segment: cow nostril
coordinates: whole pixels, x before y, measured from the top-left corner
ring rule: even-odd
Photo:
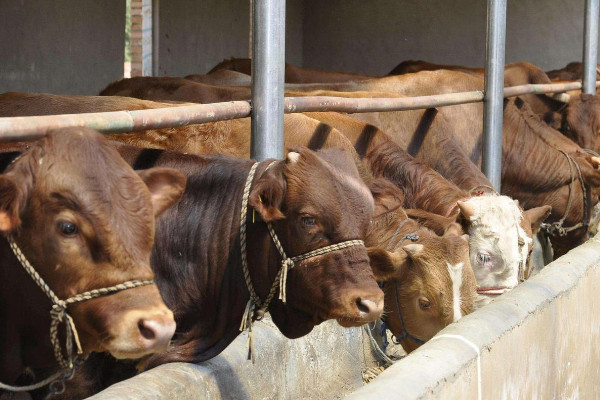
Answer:
[[[138,321],[138,327],[140,332],[142,336],[143,337],[148,340],[154,340],[156,337],[156,333],[152,328],[147,326],[146,321],[142,319]]]
[[[372,301],[363,299],[359,297],[359,298],[356,299],[356,304],[359,311],[367,314],[371,312],[371,308],[369,306],[371,305]]]

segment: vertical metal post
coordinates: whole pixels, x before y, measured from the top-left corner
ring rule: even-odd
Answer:
[[[159,76],[159,38],[160,34],[159,27],[159,14],[160,0],[152,0],[152,76]]]
[[[252,118],[251,157],[259,161],[269,158],[282,158],[284,145],[283,126],[284,71],[285,55],[285,0],[253,0],[253,39],[252,76]]]
[[[500,192],[501,180],[502,142],[503,100],[506,18],[506,0],[488,0],[485,75],[484,122],[482,164],[482,170],[488,178],[496,191]]]
[[[598,37],[599,0],[586,0],[585,5],[584,39],[583,60],[583,93],[596,95],[596,77],[597,59]]]

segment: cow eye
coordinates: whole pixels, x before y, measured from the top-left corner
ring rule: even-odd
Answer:
[[[489,254],[485,253],[478,253],[477,256],[477,260],[478,264],[483,265],[487,264],[488,263],[491,261],[491,257]]]
[[[308,216],[305,216],[301,217],[301,219],[302,223],[306,226],[314,226],[316,222],[315,218],[313,217]]]
[[[76,225],[70,222],[65,221],[61,221],[58,223],[58,227],[60,231],[60,232],[66,236],[71,236],[75,235],[78,231],[78,229]]]
[[[431,304],[429,300],[425,297],[420,297],[418,301],[419,303],[419,307],[423,310],[428,310],[431,308]]]

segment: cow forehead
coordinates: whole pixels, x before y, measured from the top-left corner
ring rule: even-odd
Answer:
[[[366,215],[371,215],[374,208],[374,202],[371,192],[359,176],[355,166],[346,164],[331,164],[326,160],[316,158],[312,159],[303,155],[287,169],[292,173],[288,177],[288,182],[291,191],[299,195],[294,197],[296,201],[312,204],[321,209],[328,210],[340,209],[344,211],[343,215],[352,216],[352,211],[364,210]]]
[[[480,235],[491,236],[502,239],[511,238],[515,241],[530,242],[531,240],[521,225],[523,221],[523,215],[520,209],[510,197],[491,194],[469,198],[466,202],[473,207],[475,214],[471,219],[470,234]]]
[[[24,158],[23,162],[30,162],[35,172],[35,194],[40,197],[63,197],[69,203],[74,205],[74,211],[80,212],[93,224],[96,234],[102,236],[107,244],[113,244],[119,248],[141,252],[130,254],[133,258],[142,257],[153,237],[153,212],[148,189],[141,179],[124,161],[106,140],[93,131],[75,132],[55,134],[40,143],[40,151],[33,152],[29,160]],[[121,259],[126,255],[120,254]]]

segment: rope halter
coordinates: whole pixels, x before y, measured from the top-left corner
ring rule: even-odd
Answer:
[[[394,279],[394,288],[396,307],[402,329],[402,330],[399,336],[393,337],[393,341],[397,344],[401,344],[401,340],[408,339],[419,345],[424,344],[424,341],[410,334],[406,328],[401,310],[398,289],[398,284],[396,279]],[[392,236],[385,250],[389,252],[395,252],[404,240],[409,240],[412,242],[419,240],[419,235],[415,232],[403,235],[394,246],[394,241],[406,223],[414,220],[407,218],[401,222]]]
[[[266,299],[263,302],[257,294],[251,281],[246,252],[247,243],[246,226],[249,193],[258,163],[254,163],[250,170],[244,187],[241,206],[240,233],[241,255],[242,266],[244,277],[250,296],[244,312],[239,330],[241,331],[248,330],[248,358],[254,362],[253,353],[253,341],[252,322],[255,320],[261,320],[266,312],[276,292],[279,288],[279,298],[285,305],[286,301],[286,289],[287,275],[289,270],[295,267],[296,263],[311,258],[350,247],[357,246],[364,246],[363,240],[350,240],[330,245],[299,255],[291,257],[287,256],[275,231],[271,222],[266,223],[267,228],[272,240],[282,259],[280,267]],[[266,169],[268,169],[276,162],[274,161],[268,165]]]
[[[109,287],[91,290],[71,297],[65,300],[60,300],[29,262],[15,242],[13,237],[9,235],[7,240],[14,254],[27,273],[49,298],[52,303],[50,314],[51,319],[50,328],[50,338],[54,351],[54,355],[61,368],[61,371],[34,385],[20,387],[12,386],[0,383],[0,389],[19,392],[33,390],[51,384],[51,386],[57,381],[67,379],[74,374],[76,357],[73,357],[73,340],[76,344],[78,356],[83,353],[77,331],[73,320],[66,310],[69,305],[107,295],[128,289],[146,285],[153,284],[154,280],[132,280]],[[66,359],[63,354],[58,336],[58,326],[61,322],[65,324],[66,338],[65,345]],[[54,390],[54,394],[60,394],[64,389],[64,384],[61,390]]]
[[[569,185],[569,195],[565,211],[560,220],[552,223],[541,223],[540,228],[545,231],[548,235],[553,236],[564,237],[570,232],[579,228],[586,227],[589,223],[589,201],[587,195],[586,185],[583,178],[579,164],[566,152],[562,150],[557,150],[560,152],[567,158],[571,175]],[[563,227],[564,223],[569,213],[572,204],[574,192],[573,186],[576,178],[579,180],[581,186],[583,199],[583,212],[584,216],[582,221],[570,227]]]

